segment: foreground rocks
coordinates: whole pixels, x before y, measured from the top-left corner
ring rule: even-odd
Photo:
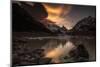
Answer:
[[[45,50],[41,49],[35,49],[31,51],[28,51],[30,50],[23,48],[25,49],[22,48],[18,48],[20,49],[14,50],[15,52],[13,54],[13,66],[20,66],[31,65],[35,65],[46,64],[50,64],[51,62],[51,58],[44,58],[43,55],[44,57],[43,51]]]

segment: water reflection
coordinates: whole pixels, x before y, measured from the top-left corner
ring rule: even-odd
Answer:
[[[59,42],[58,46],[48,51],[47,51],[49,47],[44,48],[46,49],[46,51],[45,49],[46,53],[45,57],[52,58],[52,61],[57,63],[62,61],[60,61],[60,58],[63,57],[67,55],[68,57],[68,53],[72,50],[76,48],[76,47],[72,42],[68,41],[64,44],[60,43]]]
[[[64,36],[60,37],[41,37],[31,38],[29,37],[25,39],[25,37],[23,42],[23,37],[21,41],[21,38],[14,42],[15,46],[14,44],[13,50],[14,48],[13,56],[14,64],[19,65],[36,64],[34,65],[39,64],[44,64],[59,63],[75,62],[93,61],[97,60],[96,59],[96,41],[95,37],[86,37],[82,36],[84,37],[80,36],[82,37],[77,36],[79,37],[72,36],[74,37],[70,36],[69,37],[68,36]]]
[[[95,44],[96,40],[95,42],[95,37],[50,37],[50,38],[49,37],[45,38],[34,39],[32,40],[37,40],[38,42],[39,43],[35,42],[34,41],[34,45],[42,45],[40,46],[42,47],[38,46],[38,48],[44,49],[44,55],[45,53],[44,57],[48,58],[52,58],[52,62],[54,63],[58,63],[71,62],[76,62],[81,61],[79,62],[84,61],[94,61],[95,59],[95,46],[96,42]],[[33,43],[32,44],[33,46]]]

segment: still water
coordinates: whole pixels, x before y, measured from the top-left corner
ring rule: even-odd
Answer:
[[[44,55],[45,53],[44,57],[48,58],[52,58],[52,62],[57,63],[71,62],[84,61],[95,61],[96,59],[96,38],[91,36],[92,37],[86,36],[54,36],[56,37],[52,36],[54,37],[25,37],[27,40],[27,44],[25,44],[26,47],[30,49],[44,49]]]

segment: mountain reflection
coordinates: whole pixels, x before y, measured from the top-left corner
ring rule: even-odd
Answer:
[[[27,39],[27,36],[25,40],[25,37],[23,42],[23,38],[20,38],[16,40],[18,41],[14,41],[15,46],[14,46],[13,50],[14,48],[13,56],[13,60],[15,60],[13,64],[18,65],[16,64],[20,65],[33,64],[35,65],[40,64],[45,64],[60,63],[76,62],[92,61],[96,60],[95,59],[95,41],[96,43],[95,39],[94,41],[95,37],[84,37],[83,35],[83,37],[64,36],[65,37],[61,36],[63,37],[42,37],[32,38],[28,37]]]

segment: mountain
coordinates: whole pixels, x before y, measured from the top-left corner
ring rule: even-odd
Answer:
[[[77,23],[73,28],[74,29],[68,30],[63,26],[64,27],[60,27],[53,23],[56,23],[49,20],[45,18],[49,17],[48,16],[48,14],[44,6],[40,3],[34,3],[31,5],[24,2],[21,2],[17,3],[13,3],[12,6],[13,10],[12,8],[12,31],[15,32],[32,32],[37,34],[37,33],[41,35],[41,33],[46,34],[44,33],[54,35],[60,35],[58,34],[63,35],[69,34],[69,35],[73,34],[78,35],[95,35],[96,33],[96,18],[89,16],[84,18]]]
[[[96,33],[96,18],[89,16],[87,17],[86,17],[81,20],[74,26],[72,30],[70,30],[71,35],[72,34],[85,35],[95,35]]]
[[[62,34],[66,32],[65,27],[60,28],[60,27],[54,24],[55,23],[49,20],[45,19],[48,15],[48,14],[45,9],[43,5],[39,3],[35,3],[34,6],[32,6],[26,3],[22,2],[20,2],[20,6],[18,3],[13,3],[12,6],[13,10],[12,8],[12,31],[15,32],[37,32],[41,33],[42,31],[42,33],[55,34]]]
[[[29,14],[26,10],[17,4],[13,4],[12,7],[13,8],[12,11],[12,27],[13,31],[17,32],[15,31],[19,32],[17,31],[21,32],[26,31],[40,31],[45,30],[43,31],[49,32],[49,30],[44,27],[43,24],[38,21],[37,21],[30,15]]]
[[[62,27],[60,27],[53,23],[56,23],[49,20],[45,19],[40,22],[46,25],[44,26],[51,31],[57,34],[66,34],[67,30],[64,26]]]

